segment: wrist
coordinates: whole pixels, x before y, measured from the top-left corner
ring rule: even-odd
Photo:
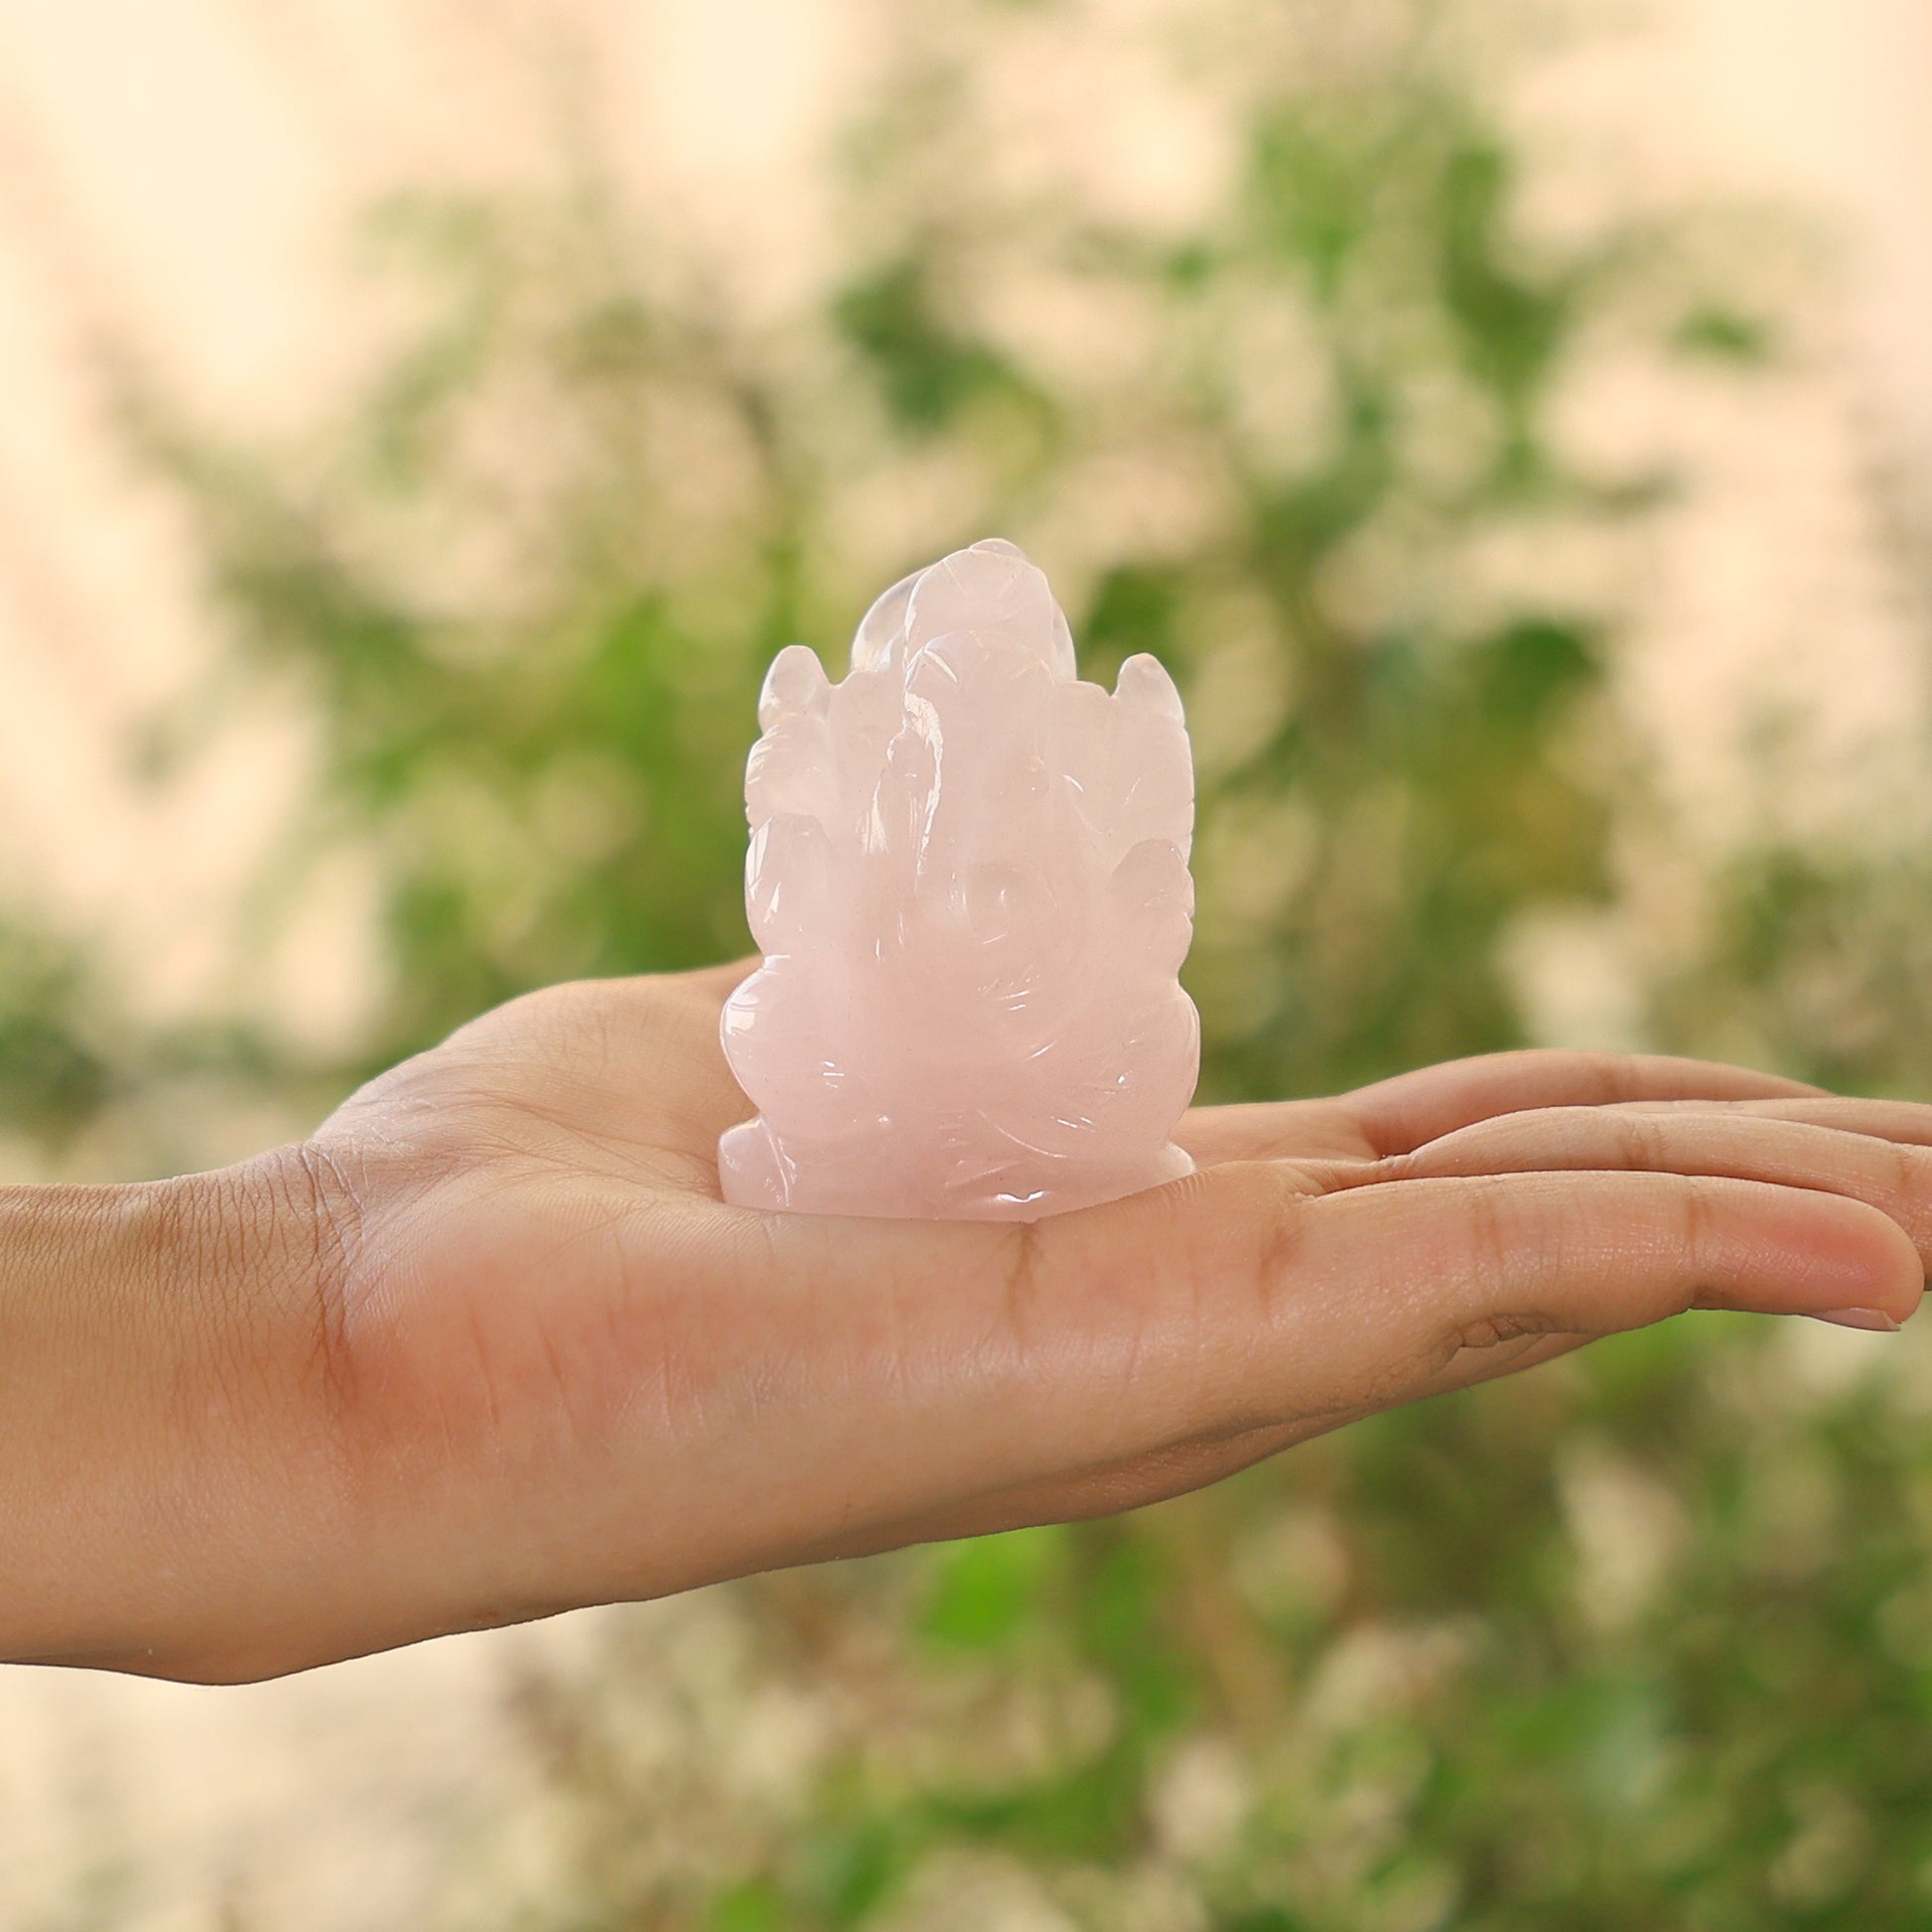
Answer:
[[[332,1449],[317,1207],[294,1150],[215,1173],[128,1186],[0,1188],[0,1659],[80,1664],[202,1679],[261,1676],[301,1664],[302,1575],[316,1569],[342,1492]]]

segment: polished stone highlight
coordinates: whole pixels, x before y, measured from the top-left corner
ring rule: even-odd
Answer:
[[[748,769],[748,915],[764,964],[733,994],[722,1017],[725,1052],[759,1116],[723,1136],[719,1163],[725,1199],[740,1205],[858,1215],[1028,1220],[1115,1198],[1190,1173],[1192,1162],[1170,1139],[1198,1078],[1198,1019],[1176,976],[1191,937],[1193,773],[1179,697],[1167,671],[1148,654],[1128,659],[1112,692],[1076,677],[1072,635],[1043,576],[1013,544],[989,539],[944,559],[889,590],[860,624],[847,677],[834,685],[809,647],[791,645],[770,666]]]

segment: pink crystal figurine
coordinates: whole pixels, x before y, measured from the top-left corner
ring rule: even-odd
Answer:
[[[721,1138],[724,1197],[737,1205],[881,1216],[1027,1220],[1111,1199],[1191,1173],[1192,1161],[1169,1138],[1197,1082],[1198,1016],[1175,978],[1191,937],[1192,763],[1179,700],[1169,674],[1148,654],[1125,662],[1114,693],[1077,678],[1071,634],[1043,576],[1013,544],[989,539],[948,557],[889,590],[861,623],[846,680],[832,685],[809,647],[785,648],[767,674],[748,775],[748,918],[765,959],[725,1006],[722,1039],[733,1070],[760,1114]]]

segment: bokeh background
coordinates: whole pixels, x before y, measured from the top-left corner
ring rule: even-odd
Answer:
[[[742,952],[740,774],[762,664],[798,637],[833,652],[879,587],[958,542],[1005,533],[1050,571],[1094,675],[1152,648],[1187,693],[1202,778],[1196,994],[1210,1098],[1311,1093],[1447,1055],[1531,1041],[1710,1052],[1878,1093],[1932,1097],[1932,14],[1902,0],[3,0],[0,32],[0,1165],[11,1177],[149,1175],[221,1162],[299,1133],[360,1076],[511,991],[562,976],[688,965]],[[16,1932],[1369,1932],[1921,1927],[1932,1920],[1932,1339],[1698,1317],[1311,1445],[1211,1493],[1120,1520],[991,1539],[462,1639],[236,1692],[15,1670],[0,1678],[0,1929]]]

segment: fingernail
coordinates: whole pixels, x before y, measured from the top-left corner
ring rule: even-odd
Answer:
[[[1813,1318],[1847,1327],[1886,1332],[1897,1332],[1901,1325],[1899,1321],[1883,1311],[1866,1308],[1849,1308],[1824,1311],[1812,1311]]]

